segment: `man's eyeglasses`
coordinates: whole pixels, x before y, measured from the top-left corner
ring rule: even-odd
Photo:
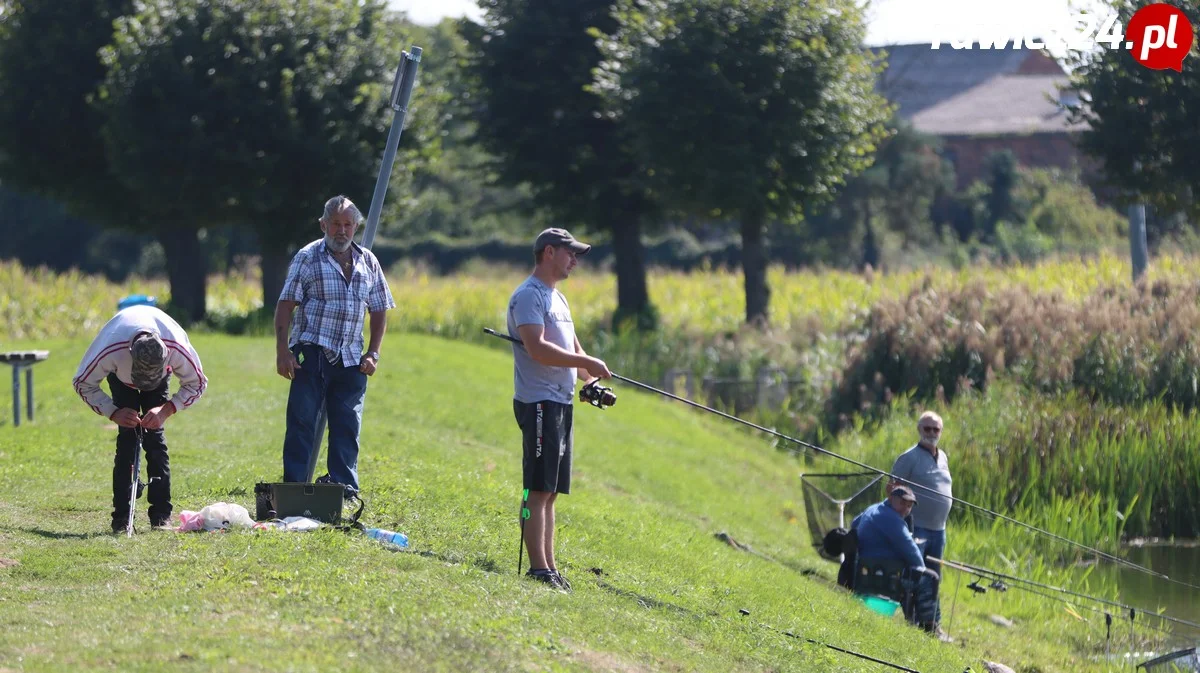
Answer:
[[[938,427],[932,426],[926,426],[920,428],[921,431],[933,434],[940,434],[942,429]]]

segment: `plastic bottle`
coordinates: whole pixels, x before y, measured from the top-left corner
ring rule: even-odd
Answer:
[[[408,538],[404,533],[391,531],[379,528],[368,528],[364,531],[368,537],[378,540],[384,543],[392,544],[405,549],[408,545]]]

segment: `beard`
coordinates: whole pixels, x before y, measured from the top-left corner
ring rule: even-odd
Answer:
[[[344,244],[339,244],[334,237],[326,234],[324,240],[327,247],[335,252],[340,253],[344,252],[351,247],[351,239],[347,239]]]

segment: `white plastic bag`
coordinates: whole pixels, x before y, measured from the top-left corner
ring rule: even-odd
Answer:
[[[208,531],[225,529],[236,526],[241,527],[252,527],[254,523],[246,509],[238,504],[219,502],[203,508],[199,513],[204,522],[204,530]]]

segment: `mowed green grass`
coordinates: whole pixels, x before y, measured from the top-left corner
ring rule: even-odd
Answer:
[[[0,437],[0,670],[243,671],[560,671],[880,671],[886,668],[768,630],[761,623],[928,672],[957,673],[987,657],[1029,671],[1105,670],[1086,655],[1068,650],[1061,625],[1026,623],[1007,631],[985,621],[988,609],[960,599],[955,624],[960,643],[944,645],[895,620],[872,614],[831,582],[837,568],[815,556],[808,542],[796,461],[727,422],[625,388],[613,410],[577,409],[574,493],[559,499],[557,555],[576,591],[568,596],[516,576],[520,474],[519,436],[511,411],[511,356],[506,350],[393,333],[366,398],[359,476],[369,502],[363,521],[409,534],[412,551],[396,552],[359,534],[258,532],[181,533],[149,531],[141,499],[136,537],[108,535],[114,428],[76,398],[69,382],[88,341],[20,342],[8,347],[51,349],[51,359],[37,366],[37,420],[14,429],[5,393]],[[200,335],[195,340],[211,384],[203,400],[167,422],[176,513],[225,500],[253,509],[253,484],[279,480],[287,383],[275,374],[273,344],[269,339]],[[724,531],[768,558],[733,549],[713,536]]]

